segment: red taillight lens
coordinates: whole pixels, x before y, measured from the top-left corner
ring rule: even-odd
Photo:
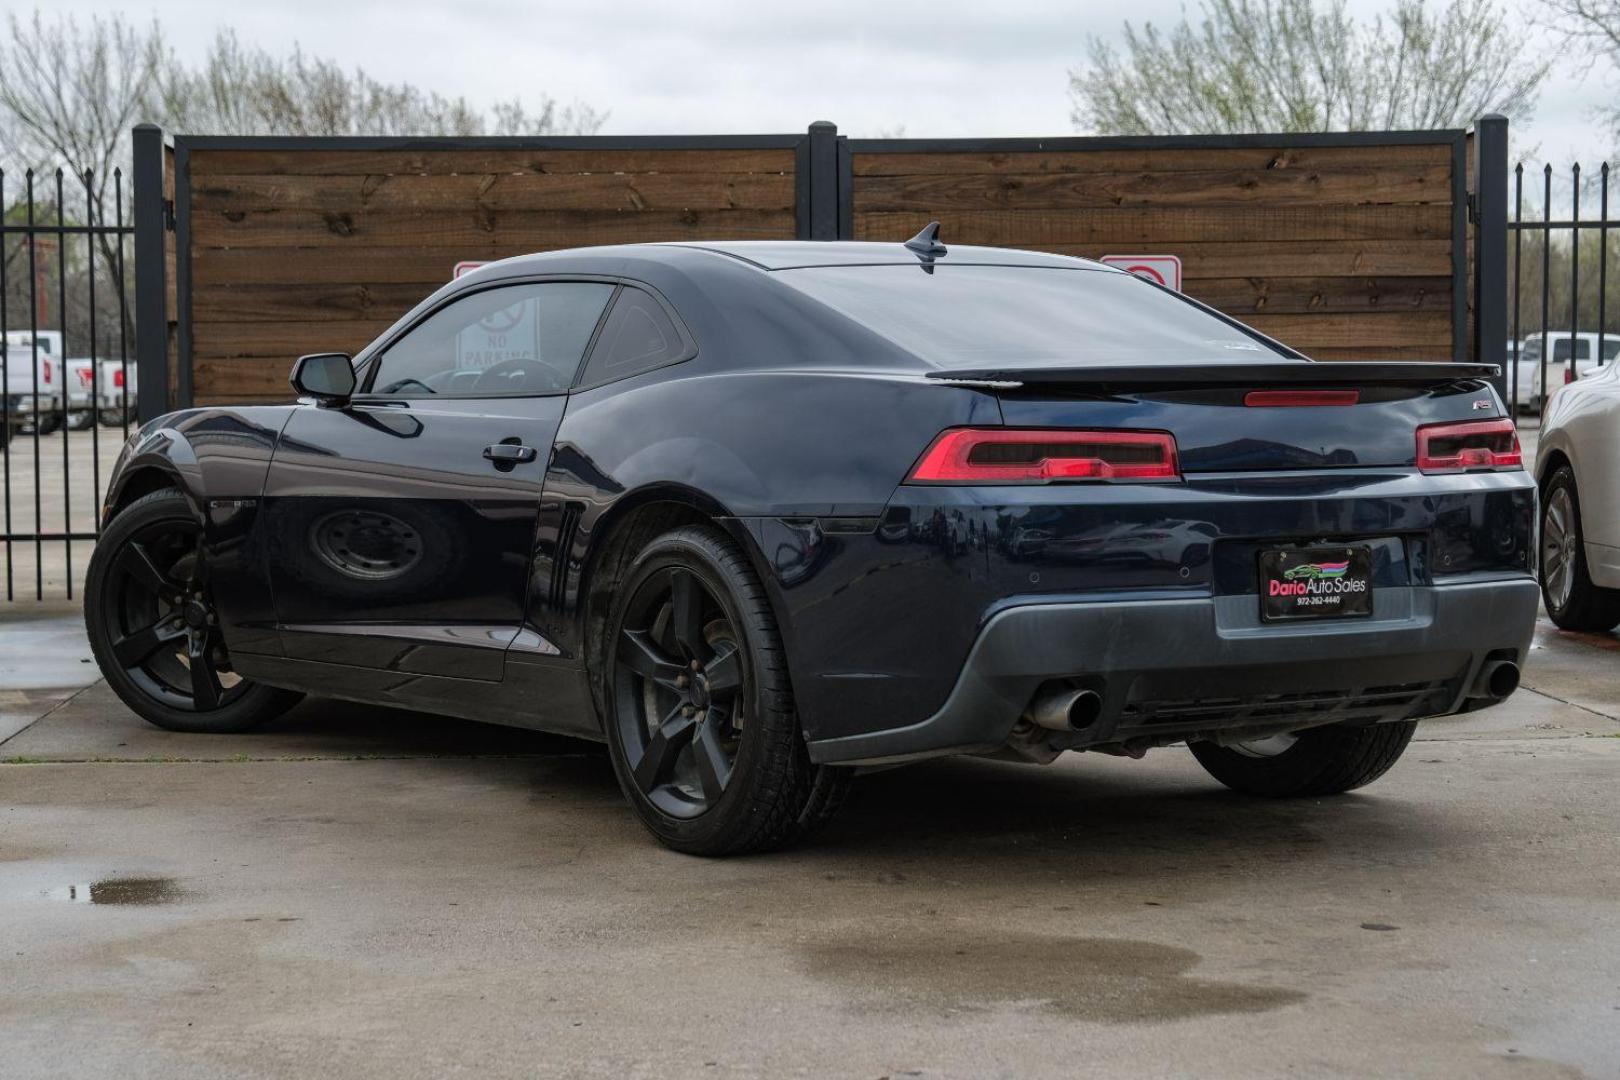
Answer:
[[[1295,390],[1251,391],[1245,395],[1244,404],[1251,407],[1299,407],[1350,406],[1359,403],[1359,390],[1340,390],[1301,391]]]
[[[943,431],[928,448],[907,479],[911,483],[962,484],[1013,484],[1079,480],[1124,481],[1159,481],[1180,479],[1175,440],[1168,432],[1106,430],[980,429],[962,428]]]
[[[1417,465],[1422,472],[1431,473],[1518,469],[1522,467],[1522,456],[1513,421],[1505,418],[1491,420],[1424,425],[1417,429]]]
[[[124,387],[125,383],[125,378],[124,371],[121,367],[113,372],[113,379],[114,387],[120,389]]]
[[[1575,373],[1570,368],[1566,367],[1563,373],[1563,381],[1565,385],[1567,385],[1574,381]]]

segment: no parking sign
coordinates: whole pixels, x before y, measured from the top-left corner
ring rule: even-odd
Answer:
[[[1181,291],[1182,277],[1182,263],[1177,255],[1105,255],[1099,261],[1106,264],[1146,278],[1151,281],[1176,291]]]

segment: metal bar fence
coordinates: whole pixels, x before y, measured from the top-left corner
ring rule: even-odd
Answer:
[[[1550,163],[1542,168],[1541,207],[1535,207],[1525,191],[1526,165],[1520,162],[1513,171],[1513,214],[1507,225],[1510,236],[1512,337],[1509,343],[1508,397],[1516,411],[1540,412],[1552,392],[1620,358],[1620,307],[1609,303],[1609,261],[1620,253],[1611,249],[1611,230],[1619,223],[1610,217],[1610,165],[1606,161],[1596,170],[1596,180],[1577,163],[1568,169],[1566,186]],[[1583,214],[1583,197],[1589,210],[1595,195],[1598,215]]]
[[[104,179],[89,171],[78,175],[59,169],[44,174],[26,170],[20,185],[0,169],[0,458],[5,600],[74,598],[84,555],[74,547],[94,542],[99,533],[104,478],[102,436],[125,438],[140,394],[128,362],[134,325],[126,262],[135,229],[124,204],[126,192],[121,168]]]

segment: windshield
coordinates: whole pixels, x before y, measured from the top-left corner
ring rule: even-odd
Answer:
[[[1123,273],[1077,268],[939,265],[930,272],[919,265],[804,267],[776,272],[776,277],[893,341],[938,368],[955,369],[991,366],[1049,367],[1135,363],[1203,362],[1224,359],[1255,360],[1284,354],[1174,294]]]

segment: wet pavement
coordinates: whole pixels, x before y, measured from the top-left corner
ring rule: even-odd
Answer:
[[[136,719],[77,663],[70,613],[0,625],[0,693],[21,695],[0,741],[0,1077],[547,1076],[1620,1076],[1620,638],[1540,630],[1521,693],[1496,710],[1429,724],[1389,776],[1349,797],[1283,803],[1240,798],[1217,786],[1181,748],[1152,751],[1143,762],[1073,754],[1048,769],[959,758],[870,775],[820,842],[786,854],[713,862],[678,856],[653,846],[625,808],[604,754],[592,744],[377,708],[313,701],[251,736],[167,734]],[[24,687],[34,670],[53,687]]]

